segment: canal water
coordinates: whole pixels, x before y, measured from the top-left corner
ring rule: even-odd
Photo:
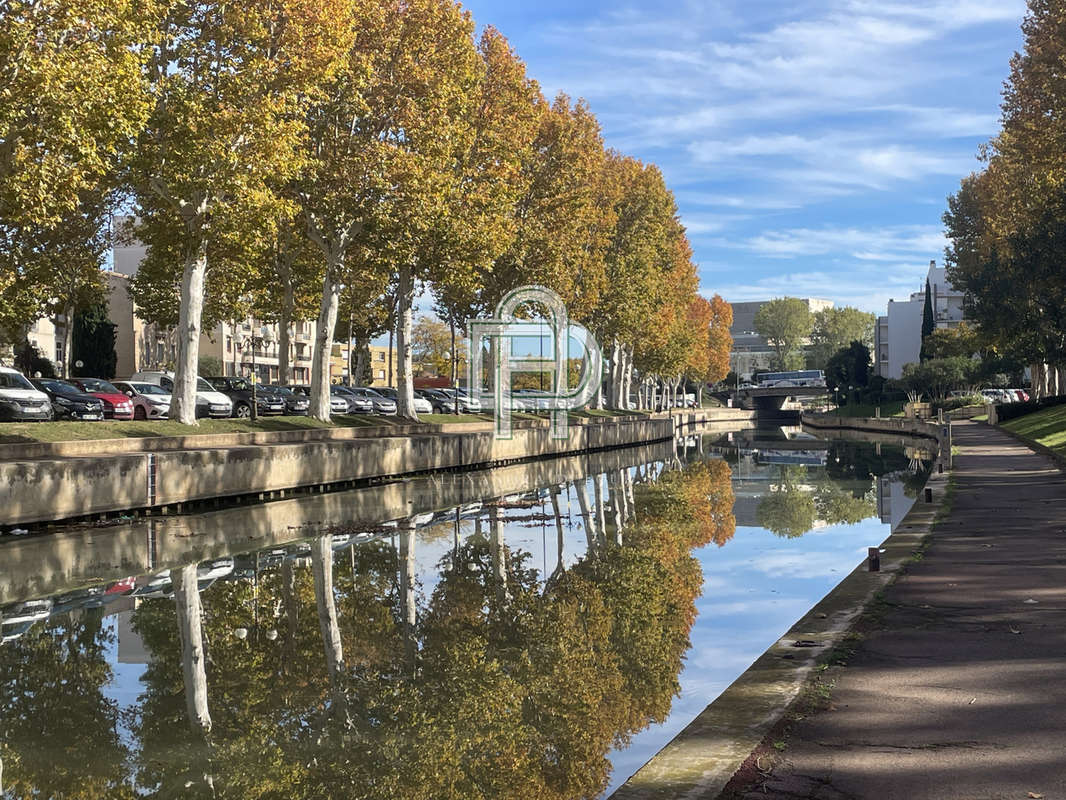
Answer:
[[[923,453],[885,445],[822,440],[799,429],[762,429],[687,437],[683,441],[461,474],[449,474],[177,517],[135,520],[0,540],[0,798],[367,798],[396,800],[502,798],[595,798],[607,796],[674,736],[882,540],[909,509],[925,478]]]

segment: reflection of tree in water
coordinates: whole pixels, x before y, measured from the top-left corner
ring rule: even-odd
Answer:
[[[782,468],[779,484],[762,497],[756,510],[756,519],[759,525],[782,537],[791,538],[799,537],[811,530],[819,519],[830,525],[841,524],[854,524],[876,515],[876,493],[873,487],[864,492],[851,491],[840,486],[824,474],[814,477],[809,476],[806,466],[788,466]]]
[[[145,600],[134,614],[134,623],[152,654],[134,732],[139,742],[137,794],[148,797],[442,799],[595,798],[609,780],[609,751],[670,712],[703,578],[692,549],[729,540],[734,530],[729,467],[719,461],[663,473],[654,483],[633,483],[631,475],[610,476],[599,483],[609,524],[599,519],[594,549],[576,562],[557,567],[549,584],[529,564],[529,554],[509,549],[489,523],[441,561],[438,581],[414,615],[407,604],[414,591],[403,527],[397,531],[399,547],[384,541],[332,554],[328,539],[314,549],[315,570],[285,565],[258,572],[255,580],[221,581],[202,591],[202,631],[210,728],[190,724],[191,702],[181,654],[188,625],[170,599]]]
[[[129,784],[128,753],[118,734],[118,706],[102,693],[113,677],[105,651],[114,644],[114,635],[103,628],[101,609],[88,609],[77,615],[65,615],[37,624],[19,638],[0,647],[0,754],[3,764],[4,798],[54,798],[62,800],[133,797]]]

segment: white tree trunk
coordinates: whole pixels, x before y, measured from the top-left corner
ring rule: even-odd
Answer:
[[[508,591],[506,561],[506,553],[504,543],[504,521],[497,505],[490,506],[490,549],[497,594],[500,603],[505,602],[509,599]]]
[[[397,340],[398,360],[397,392],[398,404],[397,412],[400,417],[417,422],[418,416],[414,404],[413,369],[413,350],[412,345],[414,282],[412,267],[408,263],[399,267]]]
[[[611,350],[611,392],[609,400],[609,404],[612,409],[618,410],[621,406],[621,378],[623,378],[624,369],[623,364],[623,355],[621,355],[621,346],[616,338],[612,343]]]
[[[605,505],[603,493],[603,474],[598,474],[593,476],[594,501],[597,530],[597,541],[602,544],[606,544],[606,532]]]
[[[202,624],[202,610],[196,563],[172,571],[175,605],[181,645],[184,683],[188,720],[193,730],[205,737],[211,733],[212,724],[208,704]]]
[[[196,397],[198,370],[198,357],[204,294],[204,286],[207,263],[207,234],[200,230],[197,248],[186,260],[182,278],[178,329],[177,334],[177,358],[169,417],[185,425],[196,425]]]
[[[608,496],[611,506],[614,526],[615,544],[621,547],[622,543],[622,535],[624,508],[625,503],[622,488],[617,478],[617,475],[611,474],[607,474],[608,492]]]
[[[623,387],[622,408],[629,411],[629,399],[632,389],[633,367],[633,357],[631,349],[627,348],[623,349],[624,359],[624,370]]]
[[[591,515],[587,492],[587,478],[580,483],[575,482],[574,486],[578,499],[580,511],[585,531],[587,547],[587,554],[591,556],[595,551],[597,539],[596,532]]]
[[[292,322],[295,303],[294,290],[290,273],[286,270],[283,282],[283,295],[278,324],[279,329],[278,342],[278,385],[289,385],[292,381],[292,369],[290,357],[291,342],[289,329]]]
[[[560,490],[558,486],[551,486],[551,500],[557,535],[557,563],[553,573],[553,577],[564,572],[564,530],[559,499]]]
[[[330,422],[330,363],[342,284],[339,278],[340,269],[328,268],[324,279],[316,330],[312,363],[309,416],[324,422]]]
[[[415,589],[415,523],[409,519],[399,523],[398,530],[400,546],[400,591],[404,614],[403,619],[403,630],[406,661],[409,669],[413,670],[415,666],[416,650],[416,629],[417,613]]]
[[[333,691],[333,696],[339,711],[344,711],[344,695],[341,679],[344,659],[342,643],[333,590],[333,563],[332,538],[327,535],[314,540],[311,551],[312,567],[316,605],[328,673]]]
[[[65,379],[70,377],[70,367],[73,357],[72,349],[73,343],[73,329],[74,307],[69,306],[64,309],[63,344],[63,350],[64,356],[63,363],[59,364],[61,377]]]

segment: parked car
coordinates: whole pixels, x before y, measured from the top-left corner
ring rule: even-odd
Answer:
[[[414,391],[414,408],[417,413],[433,413],[433,408],[432,403],[421,395],[418,391]],[[377,387],[372,390],[387,399],[392,400],[398,409],[398,391],[390,387]]]
[[[77,387],[67,381],[56,379],[36,379],[31,381],[32,385],[49,397],[51,403],[53,419],[63,419],[89,421],[98,421],[104,419],[103,401],[82,391]]]
[[[274,385],[264,385],[259,387],[257,391],[269,391],[283,402],[285,408],[284,413],[287,415],[307,415],[309,412],[309,398],[293,391],[291,387]]]
[[[133,419],[133,404],[130,398],[108,381],[98,378],[81,377],[71,379],[71,383],[86,393],[100,399],[103,403],[103,412],[105,418],[120,420],[128,420]]]
[[[455,413],[455,402],[454,398],[446,394],[441,389],[419,389],[420,395],[429,402],[433,413]]]
[[[0,419],[12,421],[37,420],[51,420],[53,415],[51,402],[48,395],[36,388],[18,371],[10,368],[0,367]]]
[[[159,386],[149,383],[129,381],[115,381],[114,386],[131,398],[134,408],[134,419],[140,420],[151,419],[167,419],[171,402],[171,394]]]
[[[253,389],[252,384],[244,378],[218,376],[204,378],[214,389],[228,397],[232,403],[234,417],[247,418],[251,416]],[[280,415],[285,413],[285,403],[270,392],[261,392],[256,386],[255,395],[255,404],[258,415]]]
[[[350,387],[339,385],[331,385],[330,390],[332,396],[343,398],[348,404],[347,414],[369,414],[374,412],[374,406],[371,400]]]
[[[465,389],[460,388],[458,390],[448,387],[433,390],[440,393],[452,403],[458,400],[459,410],[462,413],[478,413],[482,411],[483,407],[481,402],[478,398],[470,396]]]
[[[215,390],[205,379],[197,377],[196,392],[197,403],[196,416],[201,417],[223,418],[232,416],[232,403],[227,396]],[[156,371],[140,371],[130,377],[130,381],[150,383],[159,386],[167,392],[173,392],[174,382],[174,374],[170,372]]]
[[[346,396],[333,391],[331,387],[330,400],[330,408],[331,414],[347,414],[352,413],[350,400]],[[310,386],[306,385],[296,385],[289,387],[294,393],[310,398]]]
[[[0,645],[18,638],[37,622],[48,618],[53,608],[53,601],[49,599],[37,599],[6,605],[0,608]]]
[[[394,401],[380,394],[376,390],[366,387],[341,387],[348,391],[371,402],[374,413],[391,415],[397,413],[397,407]]]
[[[1008,403],[1017,402],[1017,397],[1012,393],[1002,389],[987,388],[980,391],[980,394],[985,397],[988,402],[995,403]]]
[[[516,390],[512,392],[513,407],[517,410],[524,410],[533,411],[550,409],[551,405],[551,396],[546,392],[534,389],[525,389],[521,390]]]

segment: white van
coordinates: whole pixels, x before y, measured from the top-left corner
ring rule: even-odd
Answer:
[[[37,389],[17,370],[0,366],[0,420],[20,421],[25,420],[52,420],[52,406],[48,395]]]
[[[197,416],[209,416],[213,418],[223,418],[232,416],[232,402],[229,397],[215,390],[205,379],[197,377]],[[129,378],[130,381],[148,383],[159,386],[168,392],[172,392],[174,387],[174,376],[173,372],[157,371],[143,371],[136,373]]]

